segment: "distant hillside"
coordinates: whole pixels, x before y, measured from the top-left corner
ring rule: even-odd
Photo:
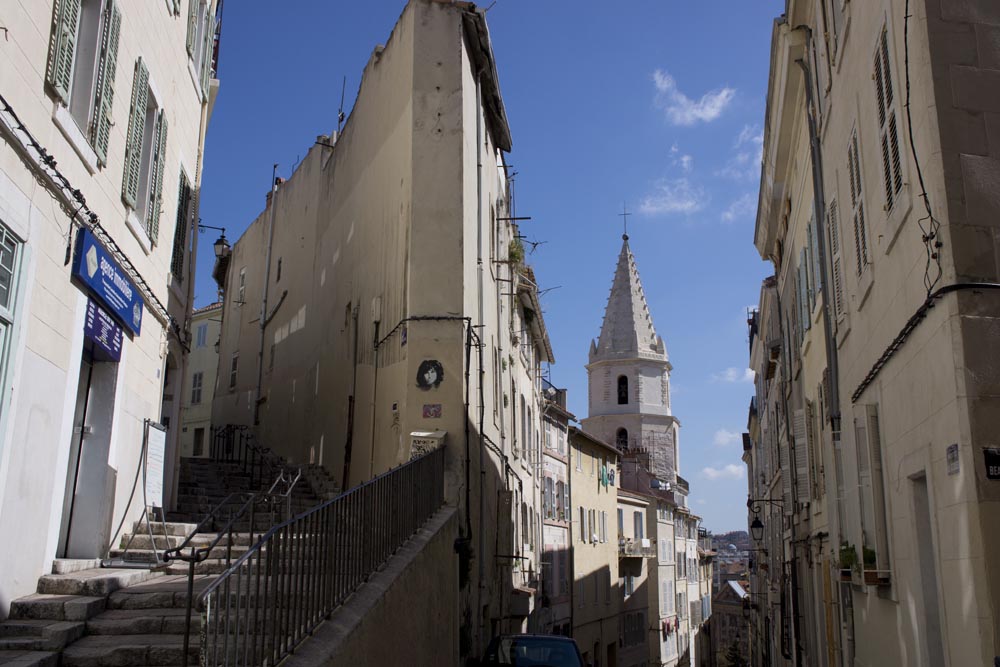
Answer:
[[[738,550],[743,550],[751,548],[749,534],[745,531],[739,530],[721,534],[713,535],[713,547],[718,551],[725,549],[731,544],[736,546]]]

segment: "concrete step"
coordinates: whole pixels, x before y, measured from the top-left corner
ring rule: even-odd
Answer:
[[[42,593],[62,595],[78,595],[98,597],[106,596],[117,590],[146,581],[160,574],[146,570],[108,568],[85,570],[68,574],[59,574],[43,575],[38,582],[37,592]]]
[[[0,664],[4,667],[58,667],[59,663],[59,653],[55,652],[7,649],[9,650],[0,650]]]
[[[84,621],[104,611],[105,607],[105,598],[101,596],[97,597],[91,596],[46,594],[34,594],[15,600],[11,603],[10,614],[10,619],[35,619],[64,621]]]
[[[100,559],[55,559],[53,562],[52,574],[69,574],[85,570],[98,568],[102,565]]]
[[[186,626],[186,607],[171,607],[169,608],[132,609],[119,609],[109,610],[87,622],[86,627],[88,635],[97,635],[165,634],[170,635],[183,634]],[[201,624],[201,615],[195,610],[192,614],[192,626],[194,637],[199,632]]]
[[[131,635],[92,635],[84,637],[62,652],[62,667],[112,667],[158,665],[180,665],[183,661],[183,635],[135,634]],[[199,642],[191,642],[188,654],[190,664],[197,664],[199,657]]]
[[[0,649],[34,651],[46,651],[59,650],[83,636],[85,627],[83,622],[52,621],[46,620],[15,620],[0,623]]]
[[[150,531],[155,535],[187,536],[197,528],[197,523],[175,522],[167,521],[166,523],[155,520],[150,522],[148,527],[146,521],[137,521],[133,523],[132,529],[132,533],[145,534]]]
[[[111,593],[107,601],[107,609],[147,609],[184,608],[187,604],[187,592],[188,580],[186,575],[165,575],[159,578]],[[193,588],[196,596],[214,580],[215,576],[201,575],[196,575]]]

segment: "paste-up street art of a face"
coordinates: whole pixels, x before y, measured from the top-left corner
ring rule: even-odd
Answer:
[[[444,376],[442,365],[436,360],[424,360],[419,366],[416,379],[418,388],[425,390],[438,387],[443,380]]]

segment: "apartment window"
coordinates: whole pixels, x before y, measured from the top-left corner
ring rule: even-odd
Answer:
[[[174,241],[171,263],[171,274],[179,281],[183,280],[183,273],[186,250],[187,233],[192,217],[191,205],[193,192],[185,173],[181,171],[179,179],[179,188]]]
[[[862,549],[860,554],[865,570],[890,571],[888,547],[886,512],[880,431],[877,404],[861,405],[854,418],[858,467],[859,489],[861,497],[861,507]]]
[[[600,516],[600,542],[607,542],[607,515],[606,511],[601,511]]]
[[[579,509],[580,521],[580,539],[583,543],[588,541],[587,535],[587,531],[586,512],[584,507],[580,505]]]
[[[202,399],[203,373],[201,372],[195,372],[192,376],[192,383],[191,404],[194,405],[200,404]]]
[[[570,489],[569,484],[562,484],[562,501],[563,513],[559,518],[567,522],[571,521]]]
[[[112,110],[118,46],[121,26],[121,14],[115,0],[55,0],[46,76],[47,83],[59,101],[64,105],[80,130],[86,137],[94,151],[99,165],[105,165],[112,123]]]
[[[244,267],[240,269],[239,275],[238,292],[237,304],[242,305],[245,303],[246,279],[246,268]]]
[[[887,27],[883,26],[875,52],[873,78],[876,90],[878,128],[881,147],[885,193],[885,211],[891,211],[902,189],[903,184],[897,121],[896,100],[890,63]]]
[[[215,17],[210,14],[208,0],[189,0],[189,8],[186,46],[193,70],[197,77],[203,97],[207,95],[209,82],[213,75],[212,69],[214,49]]]
[[[4,225],[0,223],[0,386],[6,386],[6,375],[11,336],[16,319],[16,293],[20,268],[21,250],[22,244]],[[3,403],[0,403],[0,416],[3,411]],[[1,390],[0,398],[6,399]]]
[[[547,476],[543,481],[543,516],[547,519],[551,519],[553,511],[553,480]]]
[[[167,120],[149,84],[149,72],[141,56],[136,62],[130,115],[126,140],[125,164],[122,194],[123,201],[132,209],[136,219],[145,232],[152,246],[157,243],[160,212],[162,207],[162,185],[166,154]]]
[[[856,129],[852,131],[848,149],[848,168],[852,208],[852,217],[855,243],[857,275],[861,276],[870,263],[867,228],[863,198],[862,181],[858,145],[858,135]]]
[[[204,440],[205,428],[195,428],[193,435],[193,448],[192,455],[197,457],[204,455]]]
[[[624,537],[624,526],[623,511],[620,507],[617,511],[617,520],[618,534],[620,540]]]
[[[566,485],[561,480],[555,484],[555,497],[554,501],[555,507],[555,512],[553,518],[557,520],[564,520],[565,496]]]
[[[237,377],[238,364],[239,354],[235,352],[232,356],[230,373],[229,388],[231,390],[235,389],[236,385]]]
[[[643,513],[640,511],[636,511],[633,513],[634,527],[634,540],[640,540],[644,538],[643,529]]]
[[[282,274],[282,259],[279,257],[277,261],[276,268],[276,283],[280,282]]]
[[[207,346],[207,334],[208,324],[199,324],[196,330],[196,347],[201,348]]]
[[[628,404],[628,399],[629,395],[628,388],[628,379],[624,374],[617,377],[617,403],[621,405]]]
[[[675,613],[674,582],[668,578],[664,583],[664,590],[663,597],[666,606],[665,611],[666,615],[672,615]]]
[[[583,454],[582,449],[576,447],[576,467],[577,471],[581,471],[582,473],[583,467]]]

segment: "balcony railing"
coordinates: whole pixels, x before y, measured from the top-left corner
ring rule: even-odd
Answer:
[[[633,539],[621,539],[619,542],[619,558],[635,557],[640,558],[651,558],[656,556],[656,550],[649,539],[631,540]]]

